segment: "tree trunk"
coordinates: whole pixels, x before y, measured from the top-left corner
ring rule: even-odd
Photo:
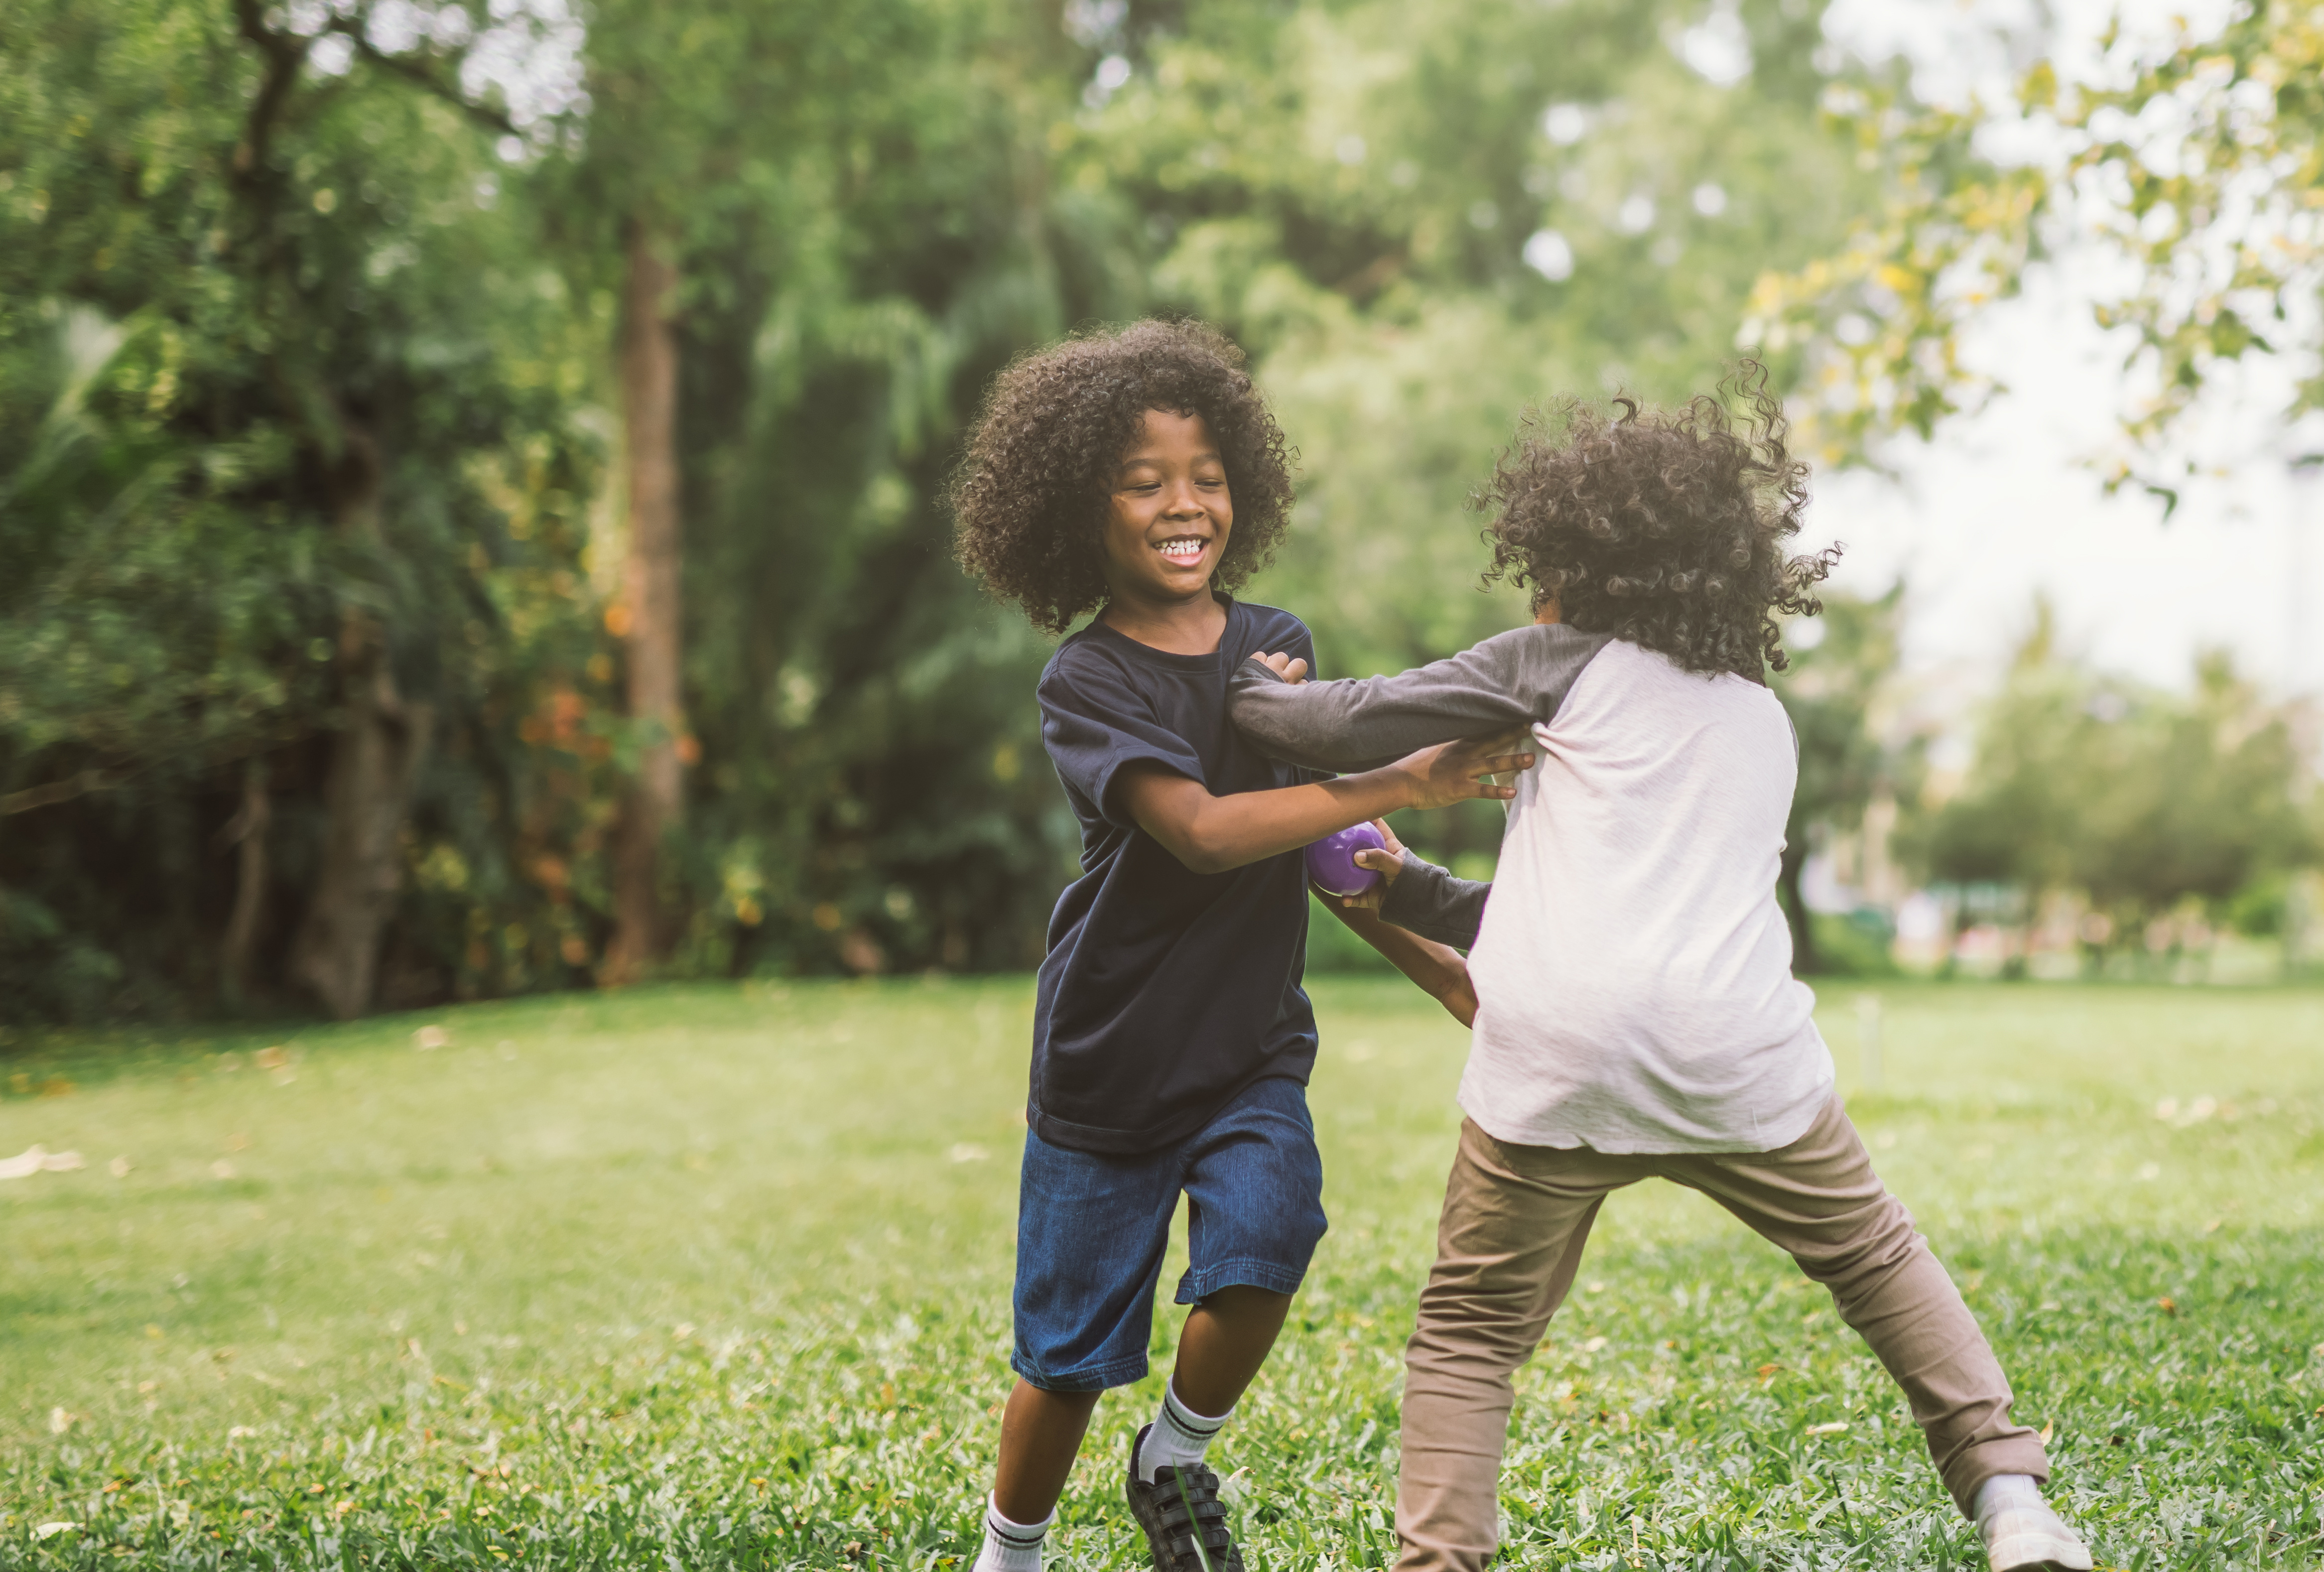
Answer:
[[[253,760],[245,766],[242,806],[226,828],[227,839],[238,849],[236,892],[220,950],[221,994],[230,1007],[239,1008],[247,994],[251,958],[263,915],[265,888],[269,874],[267,836],[271,822],[271,798],[267,787],[267,766],[263,760]]]
[[[1799,974],[1814,974],[1821,971],[1821,958],[1815,944],[1811,916],[1802,892],[1803,874],[1806,854],[1803,837],[1800,837],[1801,847],[1796,851],[1787,843],[1780,860],[1779,883],[1794,942],[1794,970]]]
[[[343,616],[338,652],[345,722],[333,741],[323,793],[327,818],[318,877],[291,954],[290,971],[339,1020],[358,1016],[371,1003],[383,932],[400,887],[401,839],[414,786],[432,736],[433,707],[404,701],[396,685],[382,624],[368,613],[350,609]],[[358,539],[376,536],[383,475],[377,449],[370,436],[349,424],[337,464],[336,512],[341,534]]]
[[[646,226],[633,223],[629,233],[620,358],[629,482],[629,541],[616,631],[625,643],[628,710],[641,740],[637,773],[622,808],[613,855],[615,930],[606,958],[605,981],[618,985],[641,976],[666,952],[670,930],[660,897],[660,854],[664,838],[681,820],[684,724],[681,699],[680,573],[682,550],[677,426],[677,350],[671,298],[678,277]]]

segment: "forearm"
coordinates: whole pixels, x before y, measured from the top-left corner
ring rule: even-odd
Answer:
[[[1406,851],[1401,868],[1379,909],[1383,922],[1465,950],[1473,948],[1480,934],[1485,906],[1492,890],[1490,883],[1462,880]]]
[[[1153,793],[1139,804],[1139,825],[1189,868],[1201,874],[1223,872],[1298,848],[1353,825],[1385,817],[1412,804],[1410,785],[1393,771],[1379,770],[1309,785],[1214,797],[1198,787]]]
[[[1377,911],[1361,908],[1350,908],[1326,902],[1327,908],[1350,929],[1429,995],[1441,999],[1467,986],[1467,964],[1459,952],[1382,920]]]

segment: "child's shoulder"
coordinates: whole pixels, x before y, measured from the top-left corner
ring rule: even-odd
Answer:
[[[1123,662],[1098,633],[1099,624],[1095,621],[1063,639],[1044,667],[1038,685],[1045,691],[1060,682],[1071,683],[1076,677],[1118,671]]]
[[[1247,652],[1273,652],[1287,649],[1312,649],[1312,633],[1301,619],[1287,610],[1250,602],[1235,602],[1236,608],[1241,612],[1243,642],[1250,647]]]

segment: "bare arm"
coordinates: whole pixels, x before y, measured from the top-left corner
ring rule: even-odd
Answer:
[[[1328,902],[1335,917],[1466,1026],[1472,1025],[1478,1003],[1464,959],[1458,951],[1383,921],[1375,911]]]
[[[1124,766],[1118,789],[1135,822],[1194,873],[1223,872],[1301,847],[1341,829],[1407,808],[1434,808],[1469,799],[1508,800],[1516,791],[1478,777],[1518,772],[1532,767],[1530,746],[1497,735],[1420,750],[1385,767],[1326,781],[1268,791],[1213,796],[1204,785],[1159,764],[1142,763]]]

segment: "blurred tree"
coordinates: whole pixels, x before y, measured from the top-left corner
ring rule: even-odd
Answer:
[[[1825,967],[1802,887],[1802,874],[1818,831],[1859,831],[1875,792],[1885,790],[1899,802],[1910,801],[1917,781],[1920,753],[1916,741],[1883,737],[1879,708],[1896,670],[1905,595],[1901,582],[1877,599],[1826,592],[1816,641],[1790,652],[1791,669],[1770,679],[1791,719],[1799,743],[1798,774],[1780,867],[1781,890],[1793,933],[1795,969],[1811,974]]]
[[[1045,646],[980,599],[952,565],[941,495],[956,434],[991,373],[1011,355],[1078,320],[1134,309],[1104,218],[1051,190],[1044,176],[1048,116],[1071,96],[1075,51],[1053,25],[986,0],[925,0],[870,10],[787,13],[733,37],[710,28],[700,71],[669,55],[663,13],[609,14],[591,42],[597,76],[686,100],[672,125],[634,126],[595,108],[586,150],[567,171],[577,227],[636,185],[669,205],[678,274],[676,452],[686,511],[685,701],[701,761],[688,789],[687,832],[662,839],[663,936],[677,970],[1023,965],[1038,938],[1066,846],[1032,724],[1031,689]],[[728,71],[741,111],[695,105]],[[706,131],[687,117],[725,114]]]
[[[1031,687],[1048,650],[952,568],[940,496],[960,426],[1007,358],[1080,322],[1168,308],[1219,316],[1249,343],[1308,467],[1300,528],[1263,593],[1308,615],[1338,672],[1428,659],[1523,615],[1467,587],[1483,555],[1456,512],[1527,403],[1620,384],[1664,398],[1707,386],[1730,348],[1752,279],[1831,245],[1865,194],[1849,147],[1818,122],[1817,12],[1787,1],[1360,4],[1018,6],[1001,0],[887,0],[845,8],[352,3],[259,10],[222,0],[48,0],[0,16],[0,542],[24,570],[0,588],[0,962],[45,988],[0,1005],[38,1013],[205,1005],[241,976],[264,996],[297,966],[333,1008],[578,983],[659,962],[673,972],[1017,966],[1032,959],[1074,840],[1041,757]],[[1431,846],[1480,855],[1499,838],[1489,817]]]
[[[1899,845],[1937,881],[1959,885],[2003,884],[2024,892],[2028,908],[2037,907],[2043,896],[2070,883],[2081,796],[2089,788],[2088,770],[2098,754],[2097,732],[2130,702],[2113,688],[2098,689],[2088,674],[2059,655],[2054,610],[2043,598],[2036,601],[2034,625],[2014,655],[2003,686],[1979,724],[1974,760],[1960,787],[1917,821],[1909,815]]]
[[[2286,713],[2266,705],[2218,653],[2199,661],[2195,693],[2186,698],[2098,675],[2056,650],[2054,622],[2044,606],[1980,728],[1974,761],[1959,791],[1915,825],[1904,842],[1934,879],[1958,884],[2008,884],[2022,892],[2029,913],[2052,892],[2079,891],[2101,917],[2098,946],[2138,944],[2149,923],[2193,901],[2224,920],[2243,891],[2315,861],[2319,843],[2303,805],[2303,772]]]
[[[386,60],[354,16],[325,10],[270,18],[254,6],[109,0],[18,7],[1,19],[0,161],[0,468],[9,574],[0,641],[0,758],[9,834],[0,859],[11,914],[3,944],[63,952],[64,994],[94,994],[124,976],[192,977],[222,928],[218,972],[230,993],[263,933],[271,847],[288,843],[303,907],[284,966],[335,1014],[365,1008],[402,876],[407,823],[433,744],[493,688],[493,665],[464,649],[505,613],[489,579],[507,527],[482,482],[493,464],[530,448],[551,471],[575,468],[548,371],[562,336],[495,205],[483,111],[421,88],[432,64]],[[240,889],[220,923],[201,870],[206,822],[239,846]],[[302,798],[298,814],[272,811],[278,783]],[[71,1005],[36,984],[27,1009]],[[490,36],[490,23],[461,13],[466,40]]]

